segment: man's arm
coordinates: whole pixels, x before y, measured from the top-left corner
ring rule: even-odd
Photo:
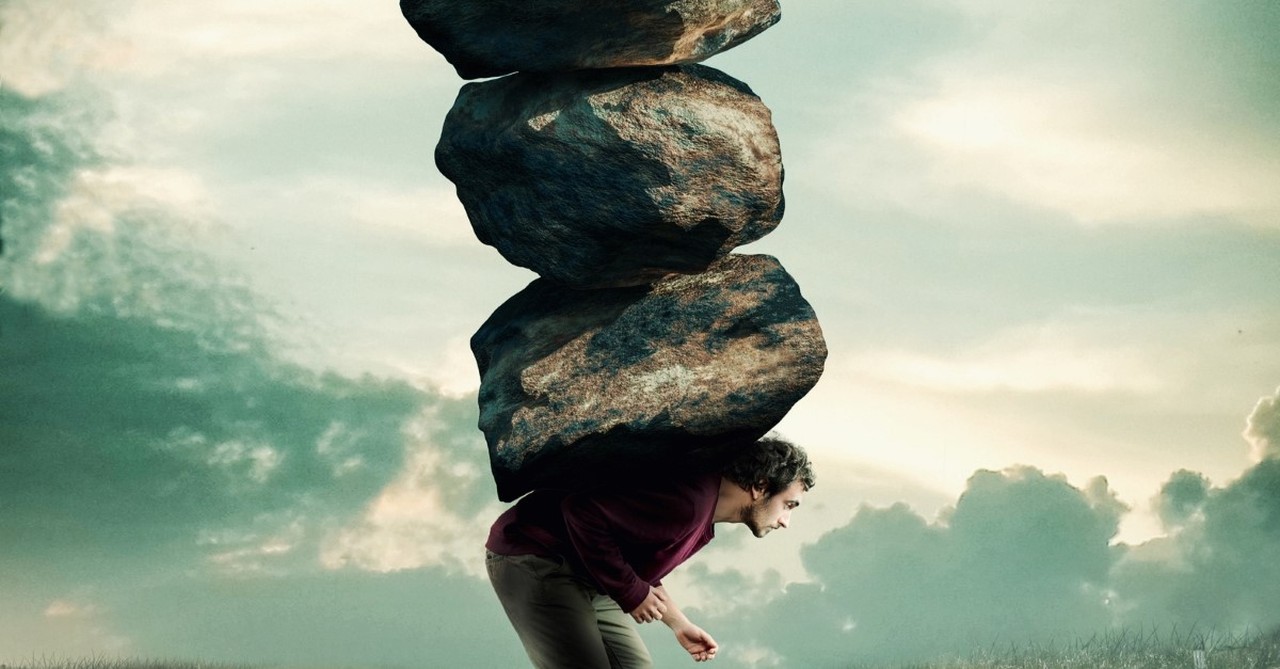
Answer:
[[[639,577],[623,556],[620,543],[635,544],[658,543],[668,538],[671,527],[684,527],[695,511],[685,491],[663,489],[642,490],[630,490],[623,494],[594,491],[569,495],[561,502],[561,509],[571,543],[590,574],[608,595],[618,602],[624,611],[634,615],[638,607],[649,614],[645,621],[659,619],[662,607],[654,607],[658,602],[649,583]]]
[[[651,593],[652,587],[640,578],[624,558],[614,533],[627,530],[625,524],[616,519],[589,496],[579,494],[566,497],[562,503],[561,508],[571,542],[581,558],[586,569],[607,594],[617,602],[625,612],[631,613],[644,604],[650,615],[655,604],[655,596]]]
[[[654,591],[659,600],[665,604],[666,608],[661,620],[673,631],[677,640],[690,654],[695,661],[700,662],[714,659],[718,650],[718,645],[710,635],[689,620],[671,598],[664,586],[657,586]]]

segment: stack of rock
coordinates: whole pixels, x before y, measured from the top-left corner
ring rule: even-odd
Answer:
[[[401,10],[422,39],[444,55],[462,78],[502,77],[464,85],[449,113],[435,154],[438,167],[454,184],[479,240],[541,276],[498,308],[470,340],[481,376],[479,426],[486,437],[499,498],[508,502],[534,488],[583,486],[707,465],[769,431],[819,379],[827,351],[814,313],[787,272],[770,256],[730,254],[737,246],[759,239],[777,226],[783,214],[782,163],[770,112],[746,85],[710,67],[692,64],[755,36],[781,18],[777,0],[401,0]]]

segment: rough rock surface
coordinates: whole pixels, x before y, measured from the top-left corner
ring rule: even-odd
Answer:
[[[478,239],[495,247],[510,262],[567,285],[580,288],[637,285],[674,273],[697,273],[738,245],[759,239],[776,227],[783,214],[783,171],[777,137],[768,108],[744,84],[710,67],[692,65],[544,75],[523,74],[464,86],[447,118],[436,152],[437,166],[456,186]]]
[[[763,435],[819,380],[827,351],[819,324],[795,282],[772,256],[728,255],[701,274],[673,276],[648,286],[576,291],[539,278],[498,308],[470,340],[481,374],[479,426],[486,437],[499,498],[507,502],[536,487],[576,486],[662,471],[724,456],[735,446]]]
[[[545,72],[595,68],[693,63],[734,46],[766,30],[781,18],[777,0],[492,0],[401,0],[402,13],[421,38],[444,55],[462,78],[494,77],[517,71]]]

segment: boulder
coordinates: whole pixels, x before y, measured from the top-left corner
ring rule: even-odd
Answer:
[[[697,273],[737,246],[759,239],[776,227],[783,214],[783,172],[778,141],[769,110],[746,85],[712,68],[693,65],[544,75],[524,74],[464,86],[446,120],[436,152],[437,167],[453,182],[479,240],[495,247],[508,261],[566,285],[580,288],[640,285],[673,273]]]
[[[479,426],[487,440],[498,496],[506,502],[539,487],[576,487],[662,473],[725,457],[733,448],[767,433],[820,378],[827,351],[816,317],[794,281],[774,258],[762,255],[728,255],[697,275],[674,275],[651,285],[580,291],[539,278],[498,308],[470,340],[481,374]]]
[[[779,20],[781,11],[777,0],[542,0],[400,0],[402,13],[421,38],[446,57],[463,79],[501,76],[516,71],[544,72],[636,66],[694,63],[741,43],[767,29]]]

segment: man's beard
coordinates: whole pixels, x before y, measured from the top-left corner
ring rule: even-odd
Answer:
[[[743,514],[744,522],[747,526],[757,538],[762,538],[775,528],[763,524],[762,519],[763,514],[761,512],[764,508],[765,504],[752,503],[743,508]]]

